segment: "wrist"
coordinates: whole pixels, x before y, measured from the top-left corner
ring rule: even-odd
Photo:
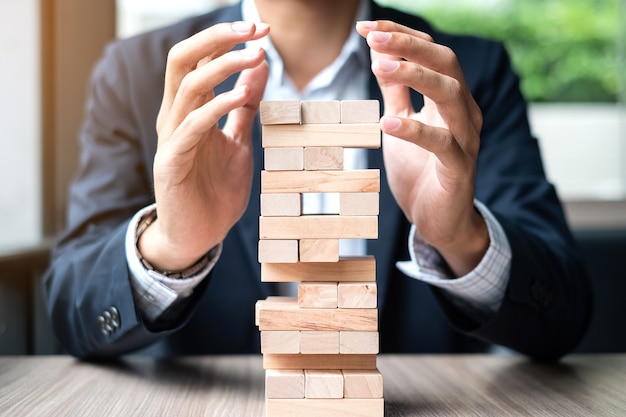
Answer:
[[[489,231],[486,223],[483,217],[475,209],[464,226],[460,227],[455,235],[455,238],[443,244],[435,246],[438,251],[456,277],[460,277],[466,275],[477,267],[489,248],[490,242]]]
[[[179,246],[175,248],[171,245],[167,244],[167,239],[163,238],[164,235],[160,232],[156,211],[155,209],[141,218],[137,225],[135,237],[135,246],[138,257],[146,269],[155,271],[162,275],[174,278],[186,277],[192,275],[200,269],[206,264],[207,258],[206,254],[210,248],[206,250],[191,251],[188,247],[181,251]]]

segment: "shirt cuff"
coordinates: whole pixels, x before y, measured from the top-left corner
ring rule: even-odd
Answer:
[[[475,207],[484,218],[489,232],[490,244],[486,253],[476,268],[464,276],[453,279],[445,262],[435,248],[427,244],[416,231],[416,226],[412,226],[409,237],[409,250],[411,261],[398,262],[397,267],[406,275],[443,289],[448,298],[452,302],[465,313],[477,319],[483,321],[492,316],[499,308],[504,297],[510,274],[512,253],[506,234],[497,220],[489,210],[481,202],[474,200]]]
[[[207,253],[208,262],[191,276],[182,278],[171,278],[161,274],[156,271],[147,269],[141,261],[136,248],[136,241],[138,225],[142,218],[150,214],[156,209],[156,205],[152,204],[137,212],[131,220],[126,231],[125,244],[126,259],[130,272],[130,281],[135,301],[138,308],[142,315],[152,321],[156,320],[161,314],[177,300],[190,296],[194,289],[211,271],[219,258],[222,248],[221,243]]]

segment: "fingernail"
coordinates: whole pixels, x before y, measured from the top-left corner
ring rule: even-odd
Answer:
[[[358,21],[356,24],[358,29],[359,28],[368,30],[372,30],[376,28],[377,24],[377,22],[375,21]]]
[[[241,33],[248,33],[251,31],[253,23],[242,21],[239,22],[235,22],[231,24],[231,27],[234,32]]]
[[[386,59],[381,59],[379,60],[378,61],[378,65],[380,69],[384,72],[392,72],[398,69],[400,65],[399,61],[390,60]]]
[[[391,33],[385,32],[375,31],[371,31],[368,36],[370,36],[373,41],[380,43],[384,43],[390,40],[392,36]]]
[[[401,119],[391,116],[384,116],[381,120],[383,127],[386,131],[394,131],[401,127],[402,122]]]

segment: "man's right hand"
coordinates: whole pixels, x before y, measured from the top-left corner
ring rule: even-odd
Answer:
[[[157,122],[158,146],[154,162],[154,184],[158,218],[142,235],[138,244],[141,255],[159,270],[184,270],[223,240],[230,229],[242,215],[249,201],[253,167],[251,135],[252,124],[262,98],[268,74],[264,50],[255,48],[231,51],[235,45],[266,36],[269,32],[269,25],[236,22],[215,25],[175,45],[168,55],[163,99]],[[216,96],[213,89],[230,76],[241,71],[235,89]],[[227,121],[223,129],[219,129],[218,120],[228,114]]]

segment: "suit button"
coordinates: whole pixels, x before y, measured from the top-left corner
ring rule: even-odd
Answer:
[[[97,317],[97,321],[103,333],[108,336],[121,326],[121,322],[118,310],[114,307],[112,307],[107,310]]]
[[[111,307],[109,310],[111,318],[111,326],[116,329],[120,327],[121,322],[118,310],[114,307]]]

